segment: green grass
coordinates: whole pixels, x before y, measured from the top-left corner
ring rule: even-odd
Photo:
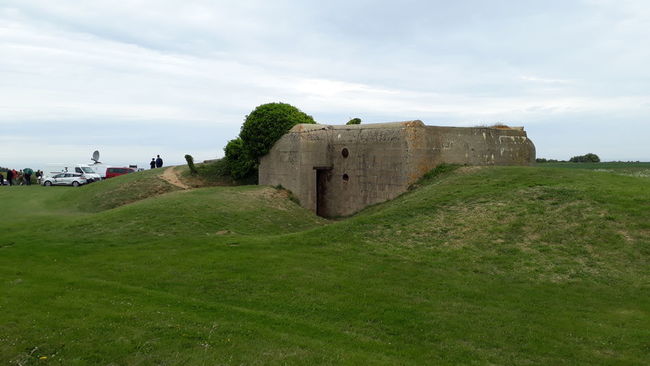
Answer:
[[[257,176],[252,176],[237,180],[233,179],[230,175],[228,165],[225,159],[219,159],[217,160],[205,163],[198,163],[195,165],[197,173],[192,175],[187,165],[176,167],[176,168],[179,173],[184,179],[185,183],[192,187],[196,188],[210,186],[253,185],[257,183]]]
[[[633,176],[646,178],[650,177],[650,162],[611,162],[589,163],[580,163],[559,162],[555,163],[542,163],[537,166],[544,167],[568,168],[575,169],[583,169],[594,170],[602,172]]]
[[[76,206],[79,210],[89,212],[97,212],[113,208],[159,195],[170,192],[175,191],[180,189],[159,178],[165,169],[152,169],[143,171],[119,176],[91,184],[85,186],[78,190],[68,190],[63,196],[61,200],[57,198],[57,202],[52,202],[56,206],[65,207]],[[50,189],[60,189],[60,187],[50,187]]]
[[[585,169],[559,169],[540,164],[537,168],[509,167],[447,169],[420,182],[419,187],[395,200],[369,208],[350,218],[334,221],[322,220],[291,202],[282,190],[252,186],[203,188],[190,191],[147,189],[162,184],[153,171],[78,188],[0,187],[0,199],[5,209],[0,229],[0,362],[11,364],[96,365],[330,364],[554,364],[646,364],[650,354],[650,181],[646,178]]]

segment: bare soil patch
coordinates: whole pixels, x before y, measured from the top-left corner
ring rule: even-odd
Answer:
[[[163,179],[173,185],[182,189],[188,189],[192,188],[190,187],[181,181],[177,173],[174,168],[175,167],[169,167],[168,169],[167,167],[161,176],[162,178]]]

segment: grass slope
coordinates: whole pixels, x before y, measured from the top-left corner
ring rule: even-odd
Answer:
[[[138,201],[166,193],[179,190],[179,188],[161,179],[160,176],[165,169],[153,169],[135,173],[127,174],[105,180],[85,186],[78,190],[68,190],[58,202],[58,206],[65,207],[74,206],[81,211],[90,212],[97,212],[121,206],[129,203]]]
[[[555,162],[557,163],[544,163],[539,166],[575,169],[585,169],[631,176],[642,177],[650,177],[650,162],[610,162],[588,163]]]
[[[79,189],[24,187],[0,189],[0,200],[10,208],[0,227],[0,357],[1,362],[23,365],[45,363],[67,365],[112,364],[414,364],[644,364],[650,355],[650,219],[650,179],[584,170],[545,168],[500,167],[496,168],[465,168],[426,180],[416,190],[344,220],[329,223],[296,206],[279,191],[263,187],[218,187],[172,192],[108,210],[86,205],[123,188],[120,184],[88,186]],[[65,209],[54,201],[71,202]]]

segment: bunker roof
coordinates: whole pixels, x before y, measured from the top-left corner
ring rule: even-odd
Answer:
[[[352,125],[336,125],[314,124],[297,124],[288,132],[305,132],[321,130],[349,130],[372,129],[398,129],[410,127],[428,127],[433,128],[444,127],[442,126],[430,126],[426,125],[420,120],[412,120],[408,121],[393,122],[377,123],[360,124]],[[444,128],[457,128],[462,129],[466,128],[487,129],[514,130],[523,131],[524,127],[513,127],[502,125],[497,125],[493,126],[460,127],[454,127],[450,126]]]
[[[299,124],[294,126],[289,132],[303,132],[319,130],[344,130],[367,129],[389,129],[409,127],[424,127],[425,125],[421,120],[413,120],[411,121],[392,122],[382,123],[375,123],[351,125],[333,125],[311,124]]]

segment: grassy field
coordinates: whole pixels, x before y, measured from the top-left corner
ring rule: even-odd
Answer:
[[[589,163],[556,162],[558,163],[547,163],[539,164],[540,167],[551,167],[577,169],[586,169],[609,173],[641,177],[650,177],[650,162],[611,162]]]
[[[0,227],[0,363],[14,365],[136,365],[359,364],[410,365],[435,364],[570,365],[644,365],[650,358],[650,178],[633,174],[647,167],[631,167],[623,174],[587,169],[563,169],[543,164],[537,167],[463,168],[424,180],[417,188],[395,200],[369,208],[353,217],[332,222],[317,217],[288,200],[286,192],[260,186],[212,187],[183,191],[157,178],[158,170],[128,175],[76,189],[64,187],[0,187],[3,214]]]

